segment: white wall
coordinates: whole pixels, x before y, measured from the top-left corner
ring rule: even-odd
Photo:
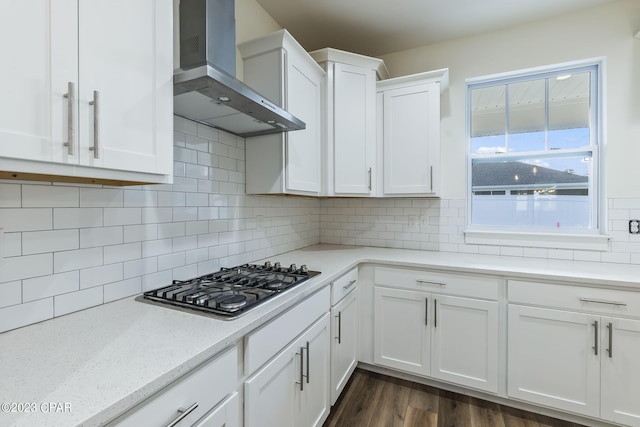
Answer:
[[[466,151],[465,128],[465,79],[473,77],[594,57],[606,57],[606,169],[605,173],[607,196],[615,198],[640,197],[640,169],[637,165],[640,160],[640,40],[632,38],[640,28],[640,0],[620,0],[611,4],[516,27],[389,54],[382,57],[392,76],[397,76],[441,68],[450,68],[450,90],[443,95],[442,121],[442,162],[448,166],[443,168],[442,185],[443,198],[465,198],[465,155]]]

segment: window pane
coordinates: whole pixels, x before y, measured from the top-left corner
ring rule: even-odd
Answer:
[[[590,121],[590,72],[583,72],[575,74],[567,74],[549,79],[549,137],[548,141],[550,149],[577,148],[590,145],[589,135]]]
[[[508,131],[509,135],[508,144],[508,152],[535,151],[541,151],[545,149],[545,130],[546,126],[545,111],[545,79],[538,79],[529,81],[514,83],[508,85],[509,108],[508,115]]]
[[[505,85],[474,89],[471,92],[471,151],[474,153],[501,153],[506,152],[506,141],[505,137],[506,125],[506,114],[505,110],[506,94]]]
[[[513,227],[536,227],[586,229],[592,228],[590,182],[592,158],[590,153],[579,155],[558,157],[544,156],[533,159],[478,161],[472,160],[472,223],[476,225],[487,225]]]

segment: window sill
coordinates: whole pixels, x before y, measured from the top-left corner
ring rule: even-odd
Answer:
[[[528,247],[562,249],[584,250],[599,251],[608,251],[610,236],[597,234],[598,235],[559,234],[561,233],[536,233],[516,232],[485,230],[464,230],[465,243],[469,244]]]

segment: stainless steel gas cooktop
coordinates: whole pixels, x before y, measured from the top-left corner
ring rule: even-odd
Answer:
[[[309,271],[305,264],[298,267],[294,264],[284,268],[277,262],[273,264],[267,261],[264,265],[246,264],[231,268],[223,268],[217,272],[186,280],[174,280],[172,284],[149,291],[143,293],[144,299],[215,314],[229,318],[234,318],[248,311],[262,302],[299,284],[320,273],[316,271]]]

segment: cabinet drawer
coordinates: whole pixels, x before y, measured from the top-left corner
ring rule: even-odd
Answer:
[[[223,354],[206,363],[151,397],[134,408],[122,418],[110,425],[124,426],[167,425],[180,416],[178,409],[186,410],[197,404],[196,408],[181,421],[177,426],[190,426],[204,415],[236,388],[238,377],[237,367],[238,363],[237,347],[235,346]]]
[[[254,332],[245,337],[245,374],[248,376],[265,363],[325,313],[329,312],[330,304],[330,290],[327,286]]]
[[[485,299],[498,300],[500,283],[499,279],[494,277],[453,274],[440,272],[380,267],[375,267],[375,284],[407,289],[414,290],[422,290],[434,293],[445,293],[449,295],[453,295]]]
[[[549,283],[513,280],[508,280],[508,302],[514,303],[552,307],[571,310],[587,311],[600,314],[611,314],[640,317],[640,293],[631,291],[616,290],[599,288],[592,288],[580,286],[561,285]]]
[[[331,291],[332,291],[331,298],[331,304],[332,306],[339,302],[342,298],[357,286],[358,273],[358,269],[354,268],[336,280],[332,282]]]

